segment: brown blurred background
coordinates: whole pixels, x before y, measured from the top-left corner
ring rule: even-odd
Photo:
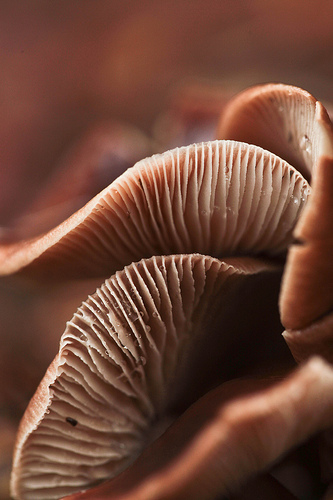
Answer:
[[[111,117],[124,119],[141,127],[149,133],[157,115],[166,108],[172,88],[184,79],[200,79],[220,85],[228,95],[257,82],[279,81],[302,86],[323,100],[329,100],[332,93],[333,71],[333,0],[139,0],[0,0],[0,17],[0,225],[6,224],[29,204],[60,156],[77,137],[97,121]]]

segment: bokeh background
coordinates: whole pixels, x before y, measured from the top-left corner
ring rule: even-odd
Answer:
[[[251,85],[273,81],[298,85],[311,92],[332,110],[333,96],[333,0],[16,0],[0,0],[0,235],[7,235],[9,227],[29,209],[73,145],[100,126],[120,121],[136,127],[146,137],[133,136],[134,154],[126,154],[132,147],[122,146],[129,162],[161,147],[164,133],[169,134],[170,146],[184,141],[181,124],[172,121],[172,109],[177,119],[182,112],[195,119],[195,109],[200,116],[217,116],[226,101],[237,92]],[[43,287],[30,289],[29,285],[6,279],[0,282],[0,499],[8,498],[8,479],[13,441],[19,418],[36,385],[53,357],[66,320],[70,318],[77,305],[96,286],[71,284],[64,289]],[[76,183],[77,170],[73,172],[66,188],[82,194]],[[146,139],[156,146],[146,147]]]
[[[155,119],[167,106],[173,88],[185,79],[196,79],[217,84],[227,93],[233,93],[249,85],[261,82],[276,81],[295,84],[304,87],[322,100],[329,100],[332,92],[333,72],[333,5],[332,0],[43,0],[0,0],[0,224],[5,224],[31,200],[62,153],[89,126],[101,119],[120,118],[135,124],[150,133]]]

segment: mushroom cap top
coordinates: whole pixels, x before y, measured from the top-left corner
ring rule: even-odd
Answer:
[[[20,425],[14,457],[11,487],[14,498],[35,500],[57,498],[87,488],[120,472],[136,458],[156,431],[156,423],[161,422],[191,402],[183,400],[191,393],[194,400],[211,385],[211,366],[213,356],[230,356],[242,335],[248,336],[263,317],[263,308],[268,307],[268,282],[276,285],[271,304],[274,309],[280,274],[276,266],[252,259],[232,259],[228,262],[197,254],[149,258],[130,265],[110,278],[85,301],[68,323],[61,340],[59,353],[51,365],[30,404]],[[229,377],[228,364],[221,361],[218,370],[218,378]],[[277,314],[274,327],[270,316],[271,332],[282,331]],[[266,358],[265,345],[271,353],[271,344],[265,340],[259,354]],[[246,348],[239,356],[240,367],[247,352]],[[244,311],[241,316],[234,312],[240,308]],[[250,335],[243,345],[253,341]],[[229,370],[236,370],[236,361]],[[267,335],[266,324],[263,333]]]
[[[258,147],[231,141],[213,141],[177,149],[142,160],[122,175],[80,210],[53,230],[36,239],[0,246],[0,274],[7,274],[21,271],[26,274],[64,279],[72,277],[110,276],[113,272],[138,259],[155,255],[198,252],[218,257],[239,254],[284,254],[291,240],[291,233],[309,193],[309,185],[296,170],[278,157]]]

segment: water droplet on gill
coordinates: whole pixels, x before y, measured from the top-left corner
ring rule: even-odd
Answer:
[[[227,212],[231,215],[234,215],[235,213],[235,211],[229,206],[230,207],[226,207]]]
[[[295,205],[299,203],[299,198],[295,196],[291,196],[291,199],[292,201]]]
[[[161,265],[160,267],[159,265],[159,269],[162,271],[165,271],[165,266]]]
[[[144,312],[143,311],[139,311],[140,315],[143,317],[144,316]]]
[[[312,149],[312,145],[310,140],[308,136],[306,135],[305,135],[301,138],[300,143],[300,148],[304,151],[309,154],[311,154]]]
[[[80,339],[85,341],[87,338],[85,334],[81,334],[80,337]]]
[[[157,312],[155,311],[153,311],[152,314],[152,316],[156,318],[157,317],[159,316]]]
[[[280,105],[278,107],[278,111],[281,113],[285,112],[284,111],[284,106]]]
[[[151,330],[151,327],[148,325],[146,325],[146,331],[148,334]]]
[[[145,357],[144,356],[140,356],[140,360],[142,365],[145,366],[147,361]]]
[[[305,203],[307,199],[306,190],[306,189],[307,188],[303,187],[300,194],[301,195],[300,200],[303,203]]]
[[[228,174],[230,170],[228,166],[225,166],[224,169],[225,174]]]
[[[201,213],[203,216],[207,216],[208,214],[209,213],[205,210],[202,210]]]
[[[221,207],[217,205],[214,206],[214,211],[218,212],[219,211],[221,210]]]

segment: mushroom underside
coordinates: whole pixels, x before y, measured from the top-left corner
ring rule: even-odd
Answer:
[[[281,336],[282,329],[276,305],[281,275],[281,270],[267,263],[251,259],[232,259],[226,262],[196,254],[151,258],[129,266],[115,275],[82,304],[68,325],[62,339],[59,354],[51,366],[29,406],[21,423],[16,447],[12,477],[12,496],[21,499],[56,499],[93,486],[118,474],[129,466],[149,443],[153,441],[194,402],[209,390],[228,380],[247,375],[280,373],[294,365],[291,355]]]
[[[256,255],[279,256],[284,255],[292,239],[292,231],[310,193],[309,185],[294,168],[278,157],[258,147],[231,141],[214,141],[180,148],[142,160],[122,175],[71,217],[48,233],[34,239],[0,246],[0,274],[19,272],[46,279],[67,280],[71,278],[100,277],[105,278],[132,262],[155,255],[198,252],[220,258],[232,255]]]

